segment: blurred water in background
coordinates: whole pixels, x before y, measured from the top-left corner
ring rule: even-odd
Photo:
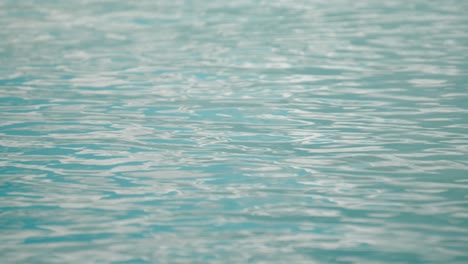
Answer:
[[[232,1],[121,1],[87,0],[59,1],[1,0],[0,11],[0,263],[468,263],[468,1],[457,0],[331,1]]]

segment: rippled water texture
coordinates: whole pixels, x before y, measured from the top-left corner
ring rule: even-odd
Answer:
[[[0,6],[0,263],[468,263],[468,1],[457,0],[331,1],[201,1],[120,1],[88,0],[62,1],[2,0]]]

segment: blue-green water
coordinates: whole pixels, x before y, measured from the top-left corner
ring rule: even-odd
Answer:
[[[333,1],[176,1],[31,1],[2,0],[0,10],[0,263],[468,263],[468,1],[457,0]]]

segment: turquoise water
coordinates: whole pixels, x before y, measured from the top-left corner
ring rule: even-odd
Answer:
[[[333,1],[149,1],[31,1],[2,0],[0,10],[0,263],[468,263],[468,1],[457,0]]]

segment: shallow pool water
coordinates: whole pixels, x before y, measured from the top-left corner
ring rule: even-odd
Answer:
[[[68,1],[2,0],[0,9],[0,263],[468,263],[468,1],[455,0],[333,1],[204,1],[137,1],[73,0]]]

